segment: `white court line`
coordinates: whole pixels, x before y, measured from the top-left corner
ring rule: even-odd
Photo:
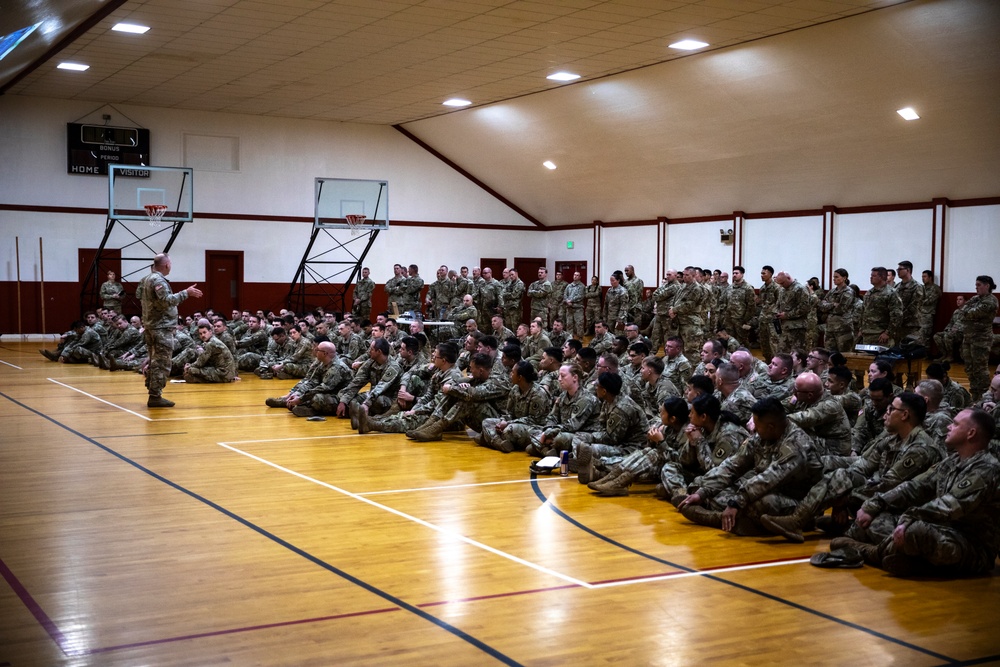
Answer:
[[[19,370],[24,370],[23,368],[2,360],[0,360],[0,364],[3,364]]]
[[[218,443],[224,445],[252,444],[266,442],[278,442],[304,440],[335,439],[343,438],[360,437],[356,432],[351,434],[332,435],[320,436],[308,436],[281,438],[271,438],[254,440],[232,441],[225,443]],[[370,433],[369,435],[385,435],[381,433]]]
[[[496,485],[529,483],[532,481],[564,481],[572,478],[568,477],[555,476],[553,477],[539,478],[535,480],[530,479],[510,480],[491,482],[445,485],[430,487],[419,487],[407,489],[399,489],[365,492],[356,494],[360,496],[366,496],[404,493],[413,492],[445,490],[464,488],[480,487]]]
[[[255,417],[281,417],[282,414],[254,413],[248,414],[224,415],[208,415],[188,417],[168,417],[152,419],[150,420],[156,422],[181,421],[191,421],[217,419],[229,419]]]
[[[594,586],[588,583],[512,555],[494,548],[465,536],[361,496],[324,482],[320,481],[224,443],[220,441],[219,445],[232,451],[284,472],[326,488],[423,526],[439,533],[528,567],[584,588],[593,588]]]
[[[118,409],[122,411],[133,415],[147,421],[154,421],[154,420],[146,416],[110,402],[88,393],[84,391],[66,384],[58,381],[52,378],[45,378],[49,381],[61,386],[80,393],[97,401]]]
[[[810,557],[792,560],[727,567],[716,569],[674,573],[660,576],[645,577],[595,584],[590,587],[596,589],[635,584],[702,576],[722,574],[732,572],[750,570],[810,562]]]

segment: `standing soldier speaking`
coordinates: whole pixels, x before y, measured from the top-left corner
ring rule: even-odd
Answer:
[[[167,254],[159,254],[153,258],[152,271],[139,282],[136,292],[142,306],[142,321],[145,328],[143,333],[149,357],[147,376],[148,397],[147,408],[173,407],[175,403],[162,397],[162,391],[170,374],[174,332],[178,320],[177,305],[191,296],[199,298],[204,294],[194,284],[174,295],[166,278],[171,268],[171,260]]]

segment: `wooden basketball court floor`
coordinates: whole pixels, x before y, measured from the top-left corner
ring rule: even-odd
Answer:
[[[0,627],[0,665],[364,665],[769,664],[896,665],[1000,664],[1000,575],[959,581],[897,579],[875,569],[822,571],[807,564],[810,554],[827,549],[827,541],[813,535],[801,546],[775,538],[740,538],[690,524],[641,484],[629,498],[599,499],[573,478],[531,477],[525,454],[505,455],[475,447],[464,434],[448,434],[442,442],[418,444],[396,435],[357,436],[346,421],[309,422],[263,404],[266,397],[283,394],[293,382],[248,379],[228,386],[169,384],[167,394],[178,407],[148,411],[140,375],[51,363],[38,354],[39,344],[7,343],[0,346]]]

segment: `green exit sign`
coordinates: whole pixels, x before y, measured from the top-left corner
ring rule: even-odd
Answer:
[[[574,247],[574,242],[572,241],[567,241],[566,245],[567,249],[573,249]]]

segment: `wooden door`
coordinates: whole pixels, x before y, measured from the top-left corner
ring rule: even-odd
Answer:
[[[243,277],[243,251],[222,251],[206,250],[206,284],[202,287],[207,299],[205,303],[205,308],[211,308],[218,314],[227,318],[233,309],[241,309]]]
[[[544,258],[536,258],[514,257],[514,268],[517,270],[519,278],[524,282],[525,288],[538,279],[538,269],[542,267],[546,267],[547,260]],[[530,322],[530,299],[525,290],[525,295],[522,302],[521,322]],[[552,280],[551,274],[548,279]]]
[[[583,261],[557,261],[555,264],[555,271],[562,275],[563,279],[568,283],[573,281],[573,273],[579,271],[581,275],[581,280],[585,285],[590,283],[590,277],[587,272],[587,262]],[[555,280],[554,274],[550,279]]]

